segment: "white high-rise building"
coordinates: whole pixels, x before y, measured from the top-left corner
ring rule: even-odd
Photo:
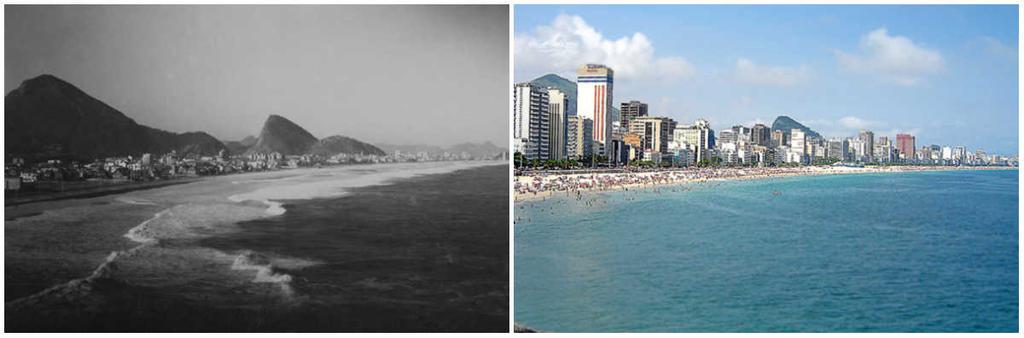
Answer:
[[[521,83],[516,85],[514,89],[513,118],[513,134],[515,151],[521,153],[529,160],[537,159],[542,160],[548,159],[549,153],[549,106],[547,90],[540,88],[529,83]]]
[[[952,160],[953,158],[953,151],[952,147],[946,146],[942,148],[942,159],[945,160]]]
[[[806,134],[803,130],[794,128],[790,133],[791,137],[790,141],[791,143],[791,150],[794,154],[798,154],[800,158],[797,162],[803,163],[804,162],[803,158],[805,158],[807,154],[807,138]]]
[[[603,65],[595,64],[585,64],[577,69],[577,110],[576,115],[583,118],[593,120],[594,125],[593,132],[593,147],[598,155],[607,155],[606,148],[610,146],[613,139],[612,132],[614,117],[612,113],[613,103],[613,70]]]
[[[549,108],[549,158],[555,160],[562,160],[567,158],[566,149],[566,140],[567,116],[565,110],[568,103],[565,93],[555,88],[548,88]]]

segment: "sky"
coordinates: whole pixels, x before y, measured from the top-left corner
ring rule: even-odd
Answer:
[[[144,125],[176,132],[203,130],[222,140],[238,140],[258,133],[270,113],[287,117],[320,138],[339,134],[378,144],[425,144],[443,146],[464,142],[490,141],[498,145],[508,145],[509,24],[507,6],[10,6],[5,6],[5,94],[27,79],[48,73],[64,79]]]
[[[575,81],[575,68],[582,63],[603,63],[615,70],[614,104],[635,99],[649,104],[650,115],[670,117],[684,124],[706,117],[717,131],[736,125],[771,124],[778,115],[787,115],[828,137],[853,136],[863,128],[894,140],[897,133],[915,134],[917,145],[965,145],[971,150],[981,148],[991,153],[1017,154],[1018,146],[1018,10],[1015,5],[951,6],[909,6],[699,5],[563,6],[517,5],[514,11],[514,82],[524,82],[551,72]]]

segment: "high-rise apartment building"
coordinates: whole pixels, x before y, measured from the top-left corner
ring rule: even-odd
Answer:
[[[592,147],[591,143],[593,138],[592,134],[593,128],[593,121],[588,119],[577,116],[569,116],[567,120],[566,137],[567,135],[566,150],[567,158],[579,160],[591,156],[592,152]]]
[[[671,119],[666,117],[652,117],[648,116],[635,118],[630,121],[630,134],[639,136],[639,148],[646,154],[664,154],[668,153],[669,142],[673,139],[676,122]]]
[[[568,105],[567,96],[562,92],[555,88],[547,88],[549,100],[549,159],[558,160],[562,160],[567,158],[566,151],[566,143],[567,115],[565,110]]]
[[[715,146],[715,136],[709,122],[703,119],[697,119],[693,125],[677,126],[673,133],[673,141],[682,144],[688,145],[693,154],[694,163],[698,163],[705,160],[710,160],[711,151]]]
[[[639,101],[631,100],[630,102],[621,102],[620,111],[621,118],[620,125],[622,129],[628,132],[630,130],[629,121],[639,117],[648,116],[648,104]]]
[[[786,133],[781,130],[772,130],[771,133],[771,146],[775,148],[783,146],[789,145],[789,140]]]
[[[548,159],[549,153],[549,102],[547,90],[527,83],[516,84],[514,89],[513,118],[513,134],[515,151],[521,153],[529,160],[537,159],[542,160]]]
[[[751,143],[755,145],[766,146],[771,146],[772,137],[772,133],[771,128],[763,124],[755,124],[751,130]]]
[[[873,132],[865,130],[861,130],[858,136],[861,142],[862,148],[858,154],[858,155],[862,157],[858,160],[865,162],[871,162],[875,159],[873,158],[874,142],[874,136]]]
[[[906,161],[913,161],[915,158],[915,152],[916,147],[915,142],[915,137],[909,134],[897,134],[897,144],[896,146],[899,153],[900,159]]]

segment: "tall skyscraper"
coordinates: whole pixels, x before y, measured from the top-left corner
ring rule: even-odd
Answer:
[[[772,133],[771,128],[763,124],[755,124],[751,130],[751,143],[755,145],[766,146],[771,146]]]
[[[597,155],[607,155],[605,148],[612,142],[612,113],[609,109],[613,107],[613,81],[614,75],[613,70],[603,65],[595,64],[585,64],[577,69],[577,116],[593,120],[594,125],[592,142]]]
[[[638,101],[632,100],[628,102],[622,102],[620,108],[620,113],[621,117],[620,126],[627,132],[630,130],[629,121],[639,117],[648,116],[648,104]]]
[[[912,161],[915,159],[914,152],[916,148],[915,141],[915,137],[909,134],[897,134],[897,148],[899,152],[900,159],[907,161]]]
[[[555,160],[561,160],[566,159],[566,130],[567,124],[565,108],[567,107],[568,102],[565,94],[556,88],[547,88],[549,100],[549,158]]]
[[[540,88],[529,83],[521,83],[516,85],[514,89],[513,126],[513,134],[515,151],[522,153],[529,160],[547,160],[549,155],[549,102],[547,90]]]

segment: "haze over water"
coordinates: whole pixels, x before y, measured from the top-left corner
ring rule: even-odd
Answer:
[[[660,332],[779,331],[844,332],[855,331],[936,332],[1018,331],[1018,171],[948,171],[808,177],[742,182],[694,184],[685,193],[682,186],[583,195],[583,201],[562,197],[517,205],[515,232],[515,322],[543,331],[653,331]]]

